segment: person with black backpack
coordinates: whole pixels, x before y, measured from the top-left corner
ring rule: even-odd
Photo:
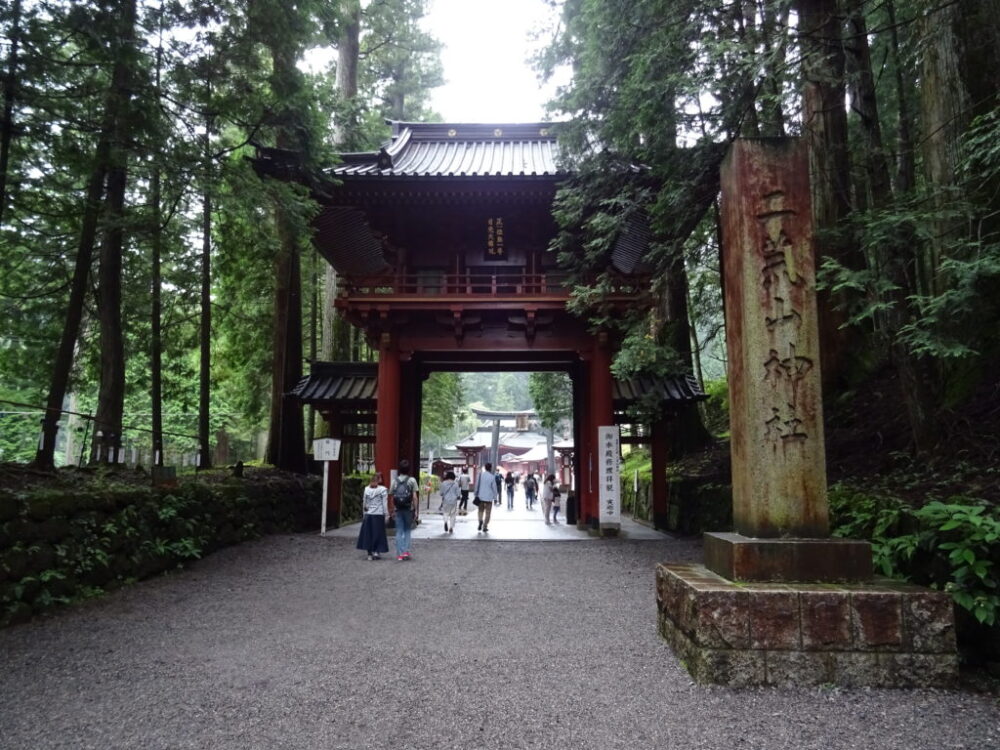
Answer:
[[[398,561],[406,561],[411,559],[410,545],[415,513],[419,497],[417,480],[409,475],[410,465],[408,460],[404,459],[399,462],[399,468],[396,476],[392,483],[392,488],[390,494],[396,529],[395,540]]]
[[[529,473],[524,481],[524,485],[526,500],[526,507],[528,510],[532,510],[536,495],[537,486],[537,482],[534,477],[533,474]]]

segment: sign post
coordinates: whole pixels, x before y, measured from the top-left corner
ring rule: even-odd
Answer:
[[[341,444],[341,440],[332,438],[322,438],[313,441],[313,455],[315,460],[324,462],[323,479],[323,495],[321,505],[321,524],[320,535],[325,536],[327,524],[327,516],[329,493],[329,487],[330,465],[332,461],[338,461]]]
[[[599,526],[602,534],[615,535],[620,531],[621,525],[620,452],[619,426],[598,426],[599,462],[598,460]]]

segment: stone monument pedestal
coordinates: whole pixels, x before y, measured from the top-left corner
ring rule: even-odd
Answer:
[[[901,582],[877,580],[862,584],[766,583],[737,583],[724,578],[697,564],[662,564],[657,567],[658,630],[697,682],[736,686],[809,686],[832,684],[848,687],[917,687],[949,685],[957,675],[957,661],[951,596]]]
[[[779,582],[812,582],[817,583],[866,581],[872,578],[872,560],[870,543],[863,541],[835,538],[782,538],[778,539],[754,538],[735,533],[705,533],[704,538],[705,566],[714,573],[733,581]]]

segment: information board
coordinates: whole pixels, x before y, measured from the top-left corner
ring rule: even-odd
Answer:
[[[620,525],[621,519],[620,456],[620,438],[618,426],[599,426],[598,431],[598,447],[599,521],[600,525]]]
[[[317,461],[335,461],[339,460],[339,456],[341,440],[332,438],[322,438],[313,441],[313,458]]]

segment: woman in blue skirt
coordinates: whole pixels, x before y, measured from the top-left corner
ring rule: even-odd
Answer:
[[[388,553],[388,546],[385,527],[385,520],[387,512],[387,488],[382,485],[382,474],[377,472],[372,477],[370,483],[364,490],[362,504],[364,513],[359,536],[356,547],[367,552],[367,560],[381,560],[381,553]]]

